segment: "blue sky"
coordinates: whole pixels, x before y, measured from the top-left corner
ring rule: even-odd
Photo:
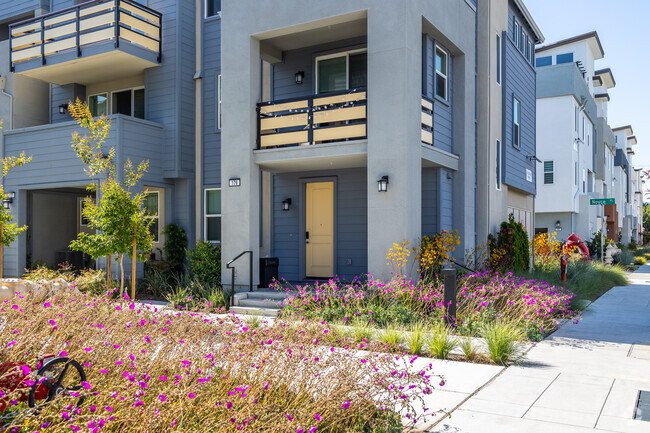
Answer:
[[[633,162],[635,166],[650,169],[650,119],[648,115],[650,103],[650,56],[646,45],[647,35],[650,25],[650,2],[643,0],[523,0],[544,35],[546,44],[595,30],[599,35],[605,54],[604,58],[596,62],[596,69],[610,67],[616,81],[616,86],[608,91],[611,98],[608,107],[608,122],[612,128],[629,124],[633,127],[638,143],[634,148]]]

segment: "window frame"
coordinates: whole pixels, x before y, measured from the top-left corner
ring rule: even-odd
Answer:
[[[498,85],[501,85],[502,77],[502,49],[501,36],[498,32],[496,35],[496,81]]]
[[[134,95],[135,91],[140,90],[145,90],[145,99],[146,97],[146,93],[145,86],[137,86],[135,87],[127,88],[111,91],[111,100],[110,102],[111,114],[120,114],[118,113],[114,113],[114,105],[115,101],[114,94],[124,92],[130,90],[131,94],[131,113],[130,117],[143,120],[146,119],[146,106],[143,107],[144,117],[140,118],[135,116],[135,100]]]
[[[221,244],[221,239],[217,241],[208,239],[208,218],[212,218],[219,217],[221,222],[222,220],[223,209],[220,214],[207,214],[207,203],[208,191],[223,191],[222,187],[215,187],[213,188],[204,188],[203,214],[203,239],[205,242],[209,242],[213,244]]]
[[[499,192],[501,190],[502,180],[502,174],[503,170],[502,165],[502,150],[503,152],[501,140],[496,139],[496,147],[495,149],[496,157],[495,161],[496,165],[496,188]]]
[[[528,39],[528,49],[529,55],[527,61],[528,59],[529,63],[534,64],[534,47],[533,43],[531,39]]]
[[[87,96],[86,101],[90,109],[90,98],[94,97],[95,96],[100,96],[104,95],[106,98],[106,107],[107,111],[108,111],[109,105],[109,97],[108,92],[100,92],[98,93],[92,94]],[[93,115],[93,117],[98,117],[102,115],[100,114],[96,115]],[[109,114],[108,112],[103,114],[105,115],[106,116],[110,115]]]
[[[514,148],[521,149],[521,102],[513,93],[513,102],[512,109],[513,113],[512,124],[512,144]],[[515,125],[516,127],[516,135],[515,132]],[[514,142],[516,137],[516,143]]]
[[[315,84],[314,94],[319,94],[319,84],[318,80],[319,76],[319,62],[324,60],[328,60],[333,58],[344,57],[346,58],[346,90],[350,90],[350,64],[349,59],[350,55],[358,54],[363,53],[367,53],[367,48],[360,48],[344,51],[340,51],[335,53],[318,56],[314,58],[315,69],[314,86]],[[325,92],[324,95],[331,92]]]
[[[554,171],[555,165],[554,160],[547,160],[543,162],[543,184],[546,185],[553,185],[555,180]],[[547,180],[546,175],[550,173],[551,175],[551,182],[547,182]],[[546,166],[547,162],[551,164],[551,169],[552,170],[548,171]]]
[[[440,45],[436,43],[434,46],[434,74],[435,78],[434,83],[434,96],[439,99],[448,103],[449,99],[449,78],[448,80],[449,72],[449,52]],[[436,58],[438,50],[444,54],[445,58],[445,67],[446,73],[444,74],[440,71],[438,71],[436,64]],[[438,94],[438,83],[437,76],[439,75],[444,78],[445,84],[444,88],[444,92],[445,96],[443,97]]]
[[[157,220],[158,224],[158,230],[156,231],[153,243],[157,243],[160,242],[160,191],[154,190],[148,190],[145,187],[145,196],[156,194],[157,198],[157,210],[155,215],[151,215],[147,213],[147,218],[154,220]]]
[[[79,226],[82,227],[88,227],[90,226],[89,222],[91,222],[89,220],[84,218],[83,215],[83,210],[85,201],[85,197],[78,197],[80,198],[79,203]],[[85,219],[86,223],[83,223]]]
[[[212,18],[218,16],[220,17],[221,15],[221,5],[219,6],[219,10],[215,13],[212,15],[208,15],[208,5],[211,0],[204,0],[204,18]]]
[[[515,19],[514,21],[513,38],[512,37],[515,47],[519,48],[519,40],[520,26],[517,20]]]

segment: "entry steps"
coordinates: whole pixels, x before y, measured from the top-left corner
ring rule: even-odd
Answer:
[[[243,292],[235,293],[233,299],[233,306],[231,306],[230,311],[236,314],[255,315],[269,317],[278,317],[281,312],[283,307],[281,303],[292,294],[287,292],[272,291],[264,290],[265,291]]]

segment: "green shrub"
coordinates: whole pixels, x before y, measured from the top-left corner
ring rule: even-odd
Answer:
[[[365,323],[357,322],[354,326],[352,330],[352,335],[356,343],[362,342],[367,342],[371,340],[373,336],[373,331]]]
[[[198,241],[193,249],[188,253],[189,265],[189,271],[200,283],[212,286],[220,286],[221,282],[221,254],[219,245],[212,245],[211,243],[203,241]]]
[[[635,241],[632,239],[628,245],[628,249],[632,251],[636,250],[637,249],[637,245]]]
[[[415,355],[420,355],[422,352],[426,342],[424,325],[420,322],[410,327],[409,332],[406,337],[406,340],[408,344],[409,352]]]
[[[463,353],[463,355],[467,361],[472,361],[478,357],[478,352],[476,347],[472,343],[472,338],[467,337],[461,339],[459,345]]]
[[[502,222],[498,235],[495,239],[491,234],[488,238],[488,243],[492,256],[498,250],[501,254],[498,255],[497,263],[491,263],[501,271],[519,271],[528,270],[530,259],[530,249],[528,235],[523,226],[520,222],[515,222],[513,214],[510,214],[507,222]]]
[[[404,335],[401,331],[394,329],[386,329],[378,335],[378,340],[387,346],[392,349],[398,348],[402,344],[404,343]]]
[[[457,346],[458,342],[456,339],[451,336],[451,330],[447,325],[441,324],[437,324],[432,330],[433,333],[428,340],[427,344],[429,351],[434,358],[441,359],[448,359],[449,355],[453,349]]]
[[[490,359],[496,364],[501,365],[505,365],[517,359],[521,354],[522,345],[521,341],[525,338],[524,334],[520,328],[508,323],[501,321],[496,321],[484,325],[482,335],[486,342]]]
[[[187,237],[183,228],[174,224],[169,224],[164,227],[163,232],[165,236],[165,241],[163,249],[166,260],[170,262],[172,269],[176,272],[182,272],[186,257],[187,241]]]

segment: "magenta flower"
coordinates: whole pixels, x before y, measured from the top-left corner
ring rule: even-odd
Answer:
[[[345,400],[347,401],[341,406],[343,410],[344,409],[348,409],[350,406],[350,402],[349,400]]]
[[[321,416],[317,413],[315,414],[314,415],[315,419],[320,422],[322,421],[322,420]]]
[[[195,398],[195,394],[193,393],[189,393],[188,396],[190,399],[194,399]]]
[[[167,399],[165,395],[161,394],[159,394],[158,398],[159,398],[161,402],[165,402]]]
[[[286,416],[289,420],[291,423],[293,420],[293,419],[291,415],[290,414],[286,414]]]

